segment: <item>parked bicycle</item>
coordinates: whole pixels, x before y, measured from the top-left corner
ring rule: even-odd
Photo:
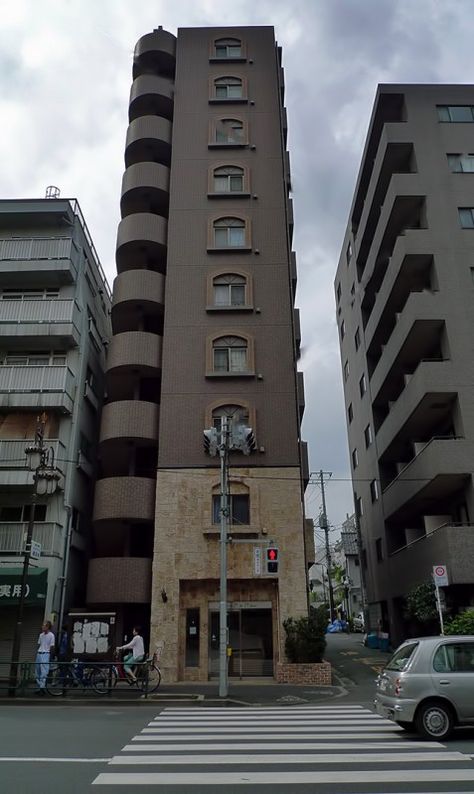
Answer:
[[[106,670],[94,664],[83,663],[75,659],[70,662],[64,663],[52,663],[46,682],[46,691],[52,696],[60,696],[66,691],[76,688],[90,689],[95,693],[101,695],[105,695],[109,690]]]

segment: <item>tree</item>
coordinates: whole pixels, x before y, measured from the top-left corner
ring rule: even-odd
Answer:
[[[435,587],[432,581],[428,581],[421,584],[408,593],[406,600],[406,612],[408,616],[417,620],[421,623],[428,623],[433,620],[437,619],[438,615],[435,591]]]
[[[459,614],[455,617],[445,622],[445,634],[450,635],[474,635],[474,610],[470,609]]]

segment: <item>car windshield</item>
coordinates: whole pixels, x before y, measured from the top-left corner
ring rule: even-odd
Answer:
[[[419,643],[412,643],[400,647],[394,654],[389,661],[385,669],[387,670],[402,671],[406,668],[412,655]]]

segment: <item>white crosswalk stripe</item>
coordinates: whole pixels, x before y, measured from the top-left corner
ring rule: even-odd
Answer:
[[[338,794],[352,792],[356,784],[358,794],[380,793],[381,787],[389,781],[409,785],[410,794],[427,790],[426,784],[441,784],[439,791],[447,792],[446,785],[464,784],[474,788],[474,765],[469,755],[450,750],[444,745],[409,736],[397,726],[362,706],[338,706],[305,707],[165,709],[109,761],[109,769],[97,776],[93,785],[126,786],[153,786],[164,792],[181,785],[186,791],[204,792],[210,788],[243,785],[257,787],[267,785],[286,785],[291,792],[311,783],[313,792],[337,785]]]

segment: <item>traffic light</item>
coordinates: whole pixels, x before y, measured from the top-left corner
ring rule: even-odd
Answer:
[[[278,548],[272,547],[266,548],[266,566],[268,574],[278,574],[279,555]]]
[[[234,429],[232,440],[232,449],[239,450],[245,455],[249,455],[256,450],[256,442],[253,429],[247,426],[239,425]]]
[[[209,456],[214,457],[217,455],[218,449],[218,433],[216,428],[211,428],[203,431],[204,450]]]

